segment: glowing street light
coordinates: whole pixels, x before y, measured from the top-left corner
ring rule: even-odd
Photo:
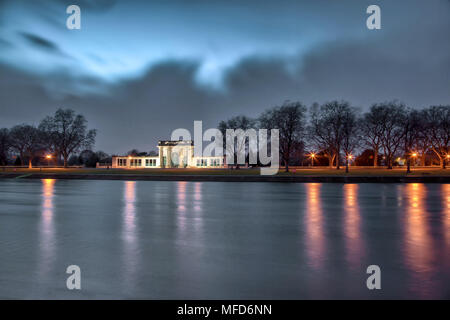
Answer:
[[[349,153],[346,157],[346,167],[345,165],[346,170],[345,170],[347,174],[349,171],[349,163],[352,159],[354,157],[350,154]]]
[[[309,156],[311,159],[311,165],[314,166],[314,159],[316,155],[314,152],[311,152],[309,155]]]
[[[48,168],[49,166],[49,162],[52,157],[52,155],[48,154],[46,155],[47,163]]]

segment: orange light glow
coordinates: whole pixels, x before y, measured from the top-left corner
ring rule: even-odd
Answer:
[[[304,224],[306,228],[306,240],[307,252],[309,264],[315,268],[320,268],[323,266],[326,247],[323,222],[323,211],[321,205],[321,183],[311,183],[305,185],[306,189],[306,211]]]
[[[136,286],[137,263],[136,265],[137,255],[140,251],[138,237],[138,232],[137,228],[138,224],[137,217],[137,185],[136,181],[124,181],[122,204],[123,202],[122,215],[122,224],[121,237],[123,242],[122,245],[122,257],[124,266],[122,275],[125,283],[129,286]]]
[[[348,155],[348,159],[350,160],[354,157],[352,155]]]
[[[425,297],[427,296],[427,291],[421,292],[418,284],[423,283],[427,283],[431,281],[430,271],[434,262],[433,254],[434,256],[433,246],[428,223],[428,217],[429,213],[425,202],[427,190],[424,184],[412,183],[403,187],[403,194],[407,199],[407,208],[405,214],[405,254],[406,264],[413,274],[414,280],[411,290],[419,292]]]
[[[443,229],[446,239],[447,245],[450,251],[450,184],[442,184],[442,188],[443,202],[442,204],[443,212],[444,213],[442,217],[443,221]]]
[[[412,157],[416,157],[417,155],[417,153],[412,153]]]
[[[344,195],[345,199],[344,208],[345,215],[344,226],[344,231],[346,242],[346,254],[348,262],[351,268],[358,268],[360,262],[364,251],[361,230],[360,211],[358,201],[358,192],[359,184],[346,184],[344,187]]]
[[[48,274],[49,270],[52,270],[52,257],[54,257],[56,247],[54,217],[54,198],[55,184],[56,180],[52,179],[42,179],[41,207],[41,211],[39,227],[39,240],[37,248],[39,248],[37,252],[39,256],[37,267],[37,272],[38,276],[43,276]]]
[[[48,159],[51,159],[53,157],[50,155],[46,155],[47,160]]]

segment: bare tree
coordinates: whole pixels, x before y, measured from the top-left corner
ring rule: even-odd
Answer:
[[[232,135],[230,130],[243,130],[243,132],[254,129],[256,124],[255,120],[244,115],[240,115],[231,118],[225,121],[221,121],[218,126],[218,128],[222,133],[224,140],[223,144],[225,149],[225,154],[233,154],[234,160],[233,162],[236,164],[236,169],[239,169],[240,164],[237,158],[238,154],[244,153],[246,161],[250,151],[251,146],[245,137],[239,137]],[[227,145],[226,140],[233,141],[233,145]]]
[[[352,109],[347,101],[332,101],[322,105],[314,110],[311,116],[311,124],[312,128],[311,137],[316,141],[319,148],[320,148],[329,155],[329,159],[332,159],[336,161],[336,169],[340,170],[340,153],[342,146],[344,135],[344,127],[345,115]]]
[[[378,166],[378,157],[379,151],[382,145],[383,120],[381,116],[383,114],[379,110],[379,106],[373,105],[369,112],[365,113],[362,120],[361,127],[362,139],[367,146],[373,150],[374,155],[374,159],[373,166],[376,167]]]
[[[41,132],[43,146],[46,148],[49,153],[55,154],[55,160],[57,165],[59,165],[61,158],[61,153],[59,149],[59,142],[60,144],[58,133],[54,128],[55,125],[52,117],[45,117],[40,123],[38,127]]]
[[[426,155],[430,148],[431,143],[428,135],[427,128],[427,119],[426,110],[419,110],[418,113],[419,121],[418,126],[419,126],[416,140],[414,142],[413,148],[417,153],[420,159],[420,165],[425,167],[426,163]]]
[[[8,158],[8,154],[11,147],[11,144],[9,130],[6,128],[1,128],[0,131],[0,164],[3,165],[7,165]]]
[[[76,115],[74,110],[68,109],[58,109],[53,116],[46,117],[42,122],[41,126],[45,131],[47,137],[51,138],[55,148],[63,157],[64,161],[64,167],[67,167],[67,162],[70,155],[78,152],[82,149],[89,149],[94,145],[96,134],[96,129],[87,130],[87,121],[84,116],[80,114]]]
[[[449,153],[450,137],[450,106],[432,106],[424,111],[426,119],[426,131],[431,143],[431,147],[440,160],[440,164],[441,168],[446,169],[446,158]]]
[[[266,111],[259,118],[260,127],[268,130],[275,129],[279,129],[279,146],[280,154],[285,166],[285,171],[289,172],[289,163],[293,154],[298,148],[303,146],[303,140],[305,133],[305,125],[306,107],[299,102],[291,102],[287,101],[280,107],[276,107]]]
[[[403,128],[404,121],[407,111],[404,105],[395,101],[372,105],[382,124],[381,133],[381,143],[388,167],[388,169],[392,169],[394,156],[400,149],[404,140],[404,126]]]
[[[343,118],[342,129],[342,149],[345,155],[346,173],[350,172],[349,171],[349,161],[351,156],[355,149],[359,146],[360,140],[359,132],[360,128],[358,124],[357,113],[356,108],[349,107],[344,109],[342,114]]]
[[[14,126],[10,131],[10,140],[11,146],[15,151],[19,153],[21,161],[21,165],[23,165],[24,158],[27,157],[28,159],[28,164],[29,168],[32,168],[32,162],[35,156],[37,151],[41,150],[43,146],[42,141],[42,134],[40,130],[34,126],[30,125],[23,124]]]
[[[403,131],[404,147],[404,153],[407,165],[407,173],[411,172],[410,168],[411,164],[411,158],[413,154],[414,148],[416,146],[417,142],[420,138],[422,131],[423,125],[423,121],[420,113],[416,110],[408,110],[403,120],[403,124],[402,124],[404,132]]]
[[[138,149],[135,148],[127,152],[127,155],[134,156],[147,156],[147,152],[143,152],[138,150]]]
[[[334,136],[331,127],[328,123],[328,118],[324,117],[320,110],[320,106],[316,103],[311,106],[310,112],[310,124],[307,129],[308,137],[309,144],[311,144],[310,148],[315,149],[319,151],[323,151],[324,155],[328,158],[329,167],[332,168],[336,155],[336,151],[334,143]]]

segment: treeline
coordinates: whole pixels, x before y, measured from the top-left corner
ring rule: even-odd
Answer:
[[[404,157],[409,172],[412,159],[419,160],[425,166],[425,157],[432,152],[439,162],[443,169],[450,157],[449,151],[450,139],[450,105],[431,106],[423,109],[415,109],[396,101],[373,104],[367,112],[362,113],[360,109],[345,101],[332,101],[320,105],[316,103],[309,108],[300,102],[287,102],[280,106],[275,107],[264,112],[257,118],[252,118],[245,116],[238,116],[219,123],[218,127],[223,133],[227,129],[247,129],[257,127],[267,129],[279,129],[280,137],[280,158],[287,171],[290,164],[296,163],[307,154],[311,157],[322,155],[327,161],[329,166],[339,169],[341,165],[345,165],[348,172],[349,162],[357,158],[357,154],[363,156],[369,153],[374,167],[380,166],[381,162],[391,170],[397,157]]]
[[[4,128],[0,129],[0,165],[6,165],[10,164],[21,165],[27,164],[31,168],[34,162],[59,164],[61,161],[65,168],[69,165],[69,158],[73,165],[83,161],[84,166],[88,161],[92,162],[99,157],[107,155],[101,152],[94,153],[91,150],[95,142],[96,130],[87,128],[87,121],[83,115],[77,114],[72,109],[58,109],[54,115],[45,117],[37,126],[30,124],[23,124],[17,125],[11,128]],[[81,155],[75,155],[82,151]]]

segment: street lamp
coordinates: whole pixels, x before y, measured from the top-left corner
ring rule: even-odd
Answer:
[[[353,157],[351,154],[348,154],[346,158],[346,173],[350,172],[349,171],[349,161],[351,161]]]
[[[411,155],[414,160],[413,159],[414,163],[414,167],[416,163],[416,157],[418,156],[416,152],[413,152],[412,155]]]
[[[46,154],[47,163],[48,168],[49,166],[49,162],[52,157],[49,153],[47,156]]]
[[[313,153],[310,154],[311,160],[311,165],[314,166],[314,162],[315,154]]]

